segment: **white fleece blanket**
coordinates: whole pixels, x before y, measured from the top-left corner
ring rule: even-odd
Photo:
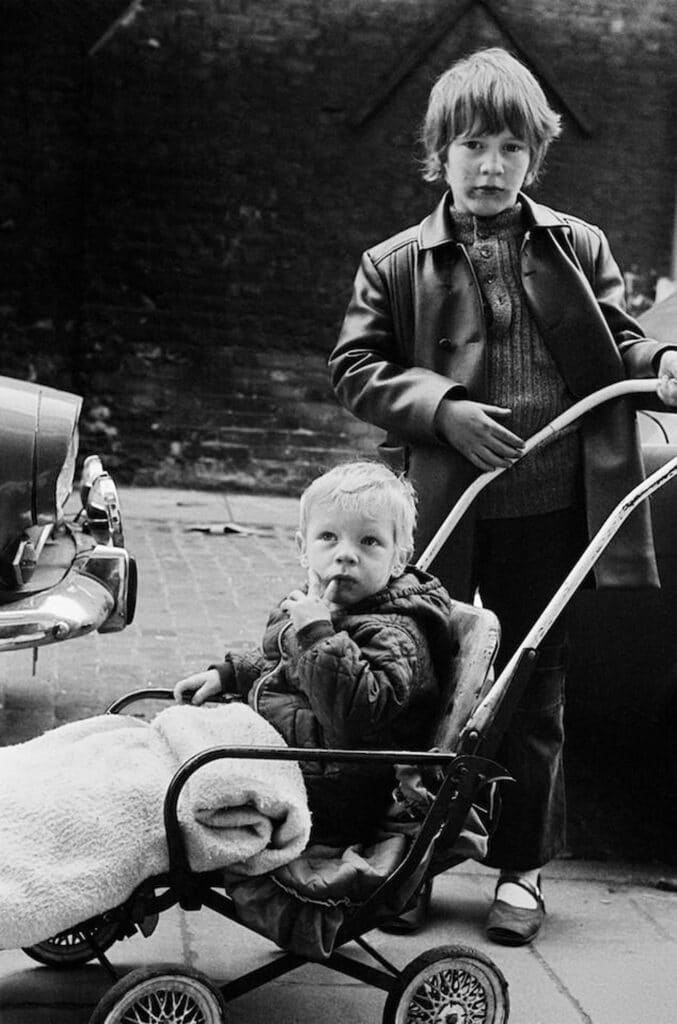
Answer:
[[[283,740],[271,726],[246,705],[230,704],[213,707],[170,706],[148,723],[126,715],[102,715],[62,726],[27,742],[0,750],[0,948],[27,947],[123,902],[142,881],[169,868],[162,801],[175,770],[192,755],[211,746],[284,746]],[[298,856],[308,842],[310,819],[302,776],[296,761],[219,759],[198,770],[183,789],[179,803],[179,819],[186,836],[190,865],[196,872],[228,867],[229,872],[248,876],[267,873]]]

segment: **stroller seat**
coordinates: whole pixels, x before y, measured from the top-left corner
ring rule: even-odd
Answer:
[[[394,767],[398,782],[391,807],[375,829],[372,841],[341,848],[313,844],[292,861],[266,876],[233,880],[226,886],[234,905],[237,920],[275,942],[280,947],[313,960],[327,959],[357,911],[368,907],[376,922],[400,912],[418,889],[426,873],[436,873],[469,858],[480,860],[486,855],[489,825],[487,810],[476,805],[470,808],[461,829],[457,829],[440,844],[441,831],[409,876],[396,891],[383,888],[388,879],[401,867],[435,797],[419,768]],[[439,708],[428,743],[432,750],[454,752],[468,719],[491,685],[490,671],[500,638],[499,622],[491,611],[454,601],[449,625],[453,640],[453,655],[446,678],[442,683]]]

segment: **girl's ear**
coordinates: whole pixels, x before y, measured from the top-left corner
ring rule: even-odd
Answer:
[[[539,162],[538,155],[531,151],[530,156],[530,163],[523,182],[523,188],[531,186],[537,179],[539,171]]]
[[[300,562],[301,566],[305,568],[308,566],[308,559],[305,550],[305,539],[303,534],[298,530],[295,535],[296,546],[299,554]]]

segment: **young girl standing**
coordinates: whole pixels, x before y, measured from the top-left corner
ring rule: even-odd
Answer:
[[[452,66],[432,88],[422,134],[426,179],[448,186],[435,210],[421,222],[364,253],[338,342],[330,359],[332,382],[339,400],[357,416],[386,430],[390,456],[396,448],[419,497],[418,552],[424,549],[459,496],[479,472],[513,465],[528,438],[583,396],[626,377],[659,378],[658,395],[667,405],[677,405],[677,350],[648,339],[625,310],[623,281],[604,234],[597,227],[534,202],[522,191],[536,180],[549,145],[560,134],[560,122],[531,73],[506,51],[495,48],[476,53]],[[505,664],[607,513],[643,475],[633,405],[622,399],[601,407],[580,425],[490,483],[431,567],[453,596],[471,601],[476,590],[501,621],[503,637],[498,670]],[[496,756],[518,782],[505,789],[500,823],[487,862],[500,870],[487,928],[492,940],[516,946],[535,938],[546,914],[539,877],[542,867],[561,850],[566,822],[562,762],[566,621],[561,617],[540,649],[539,662]],[[626,522],[595,568],[597,586],[650,587],[659,585],[646,504]]]

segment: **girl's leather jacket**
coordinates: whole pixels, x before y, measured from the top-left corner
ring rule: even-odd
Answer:
[[[329,360],[332,383],[340,402],[358,417],[387,431],[384,454],[397,452],[416,487],[425,494],[417,539],[419,551],[429,542],[454,502],[478,473],[461,454],[438,439],[433,427],[438,404],[450,395],[486,402],[486,331],[481,294],[467,252],[454,238],[447,193],[432,213],[421,222],[363,253],[338,342]],[[527,302],[563,378],[575,400],[626,377],[655,377],[659,358],[666,345],[645,338],[637,322],[624,311],[624,283],[604,235],[597,227],[537,204],[521,194],[526,230],[521,251],[521,279]],[[644,476],[633,402],[622,398],[589,415],[581,425],[585,503],[591,537],[615,505]],[[648,508],[645,502],[625,523],[595,567],[598,586],[646,587],[658,584]],[[472,509],[432,567],[441,577],[458,581],[452,592],[464,598],[462,575],[468,568],[472,547]]]

